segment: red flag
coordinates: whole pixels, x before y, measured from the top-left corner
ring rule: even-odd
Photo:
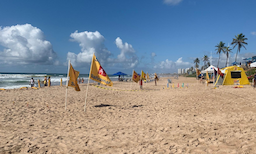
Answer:
[[[106,76],[106,73],[102,67],[100,66],[98,73],[99,74],[103,76]]]
[[[224,75],[219,69],[218,67],[218,73],[222,78]]]

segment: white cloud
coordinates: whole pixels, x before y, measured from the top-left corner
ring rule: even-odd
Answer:
[[[188,62],[184,62],[182,61],[182,57],[181,57],[174,63],[178,66],[186,66],[191,64]]]
[[[256,31],[252,32],[251,31],[251,35],[256,35]]]
[[[53,50],[52,46],[50,42],[44,39],[44,37],[43,33],[40,29],[29,24],[25,24],[23,25],[8,26],[6,27],[0,27],[0,45],[4,48],[3,51],[0,51],[0,59],[3,63],[12,64],[37,64],[35,63],[42,64],[52,64],[56,63],[55,61],[56,57],[56,53]]]
[[[178,68],[185,68],[190,67],[194,64],[192,64],[188,62],[184,62],[182,59],[182,57],[180,57],[177,61],[173,62],[173,61],[167,59],[164,61],[162,61],[158,64],[153,67],[156,69],[162,69],[166,71],[165,73],[174,72],[172,71],[177,71]]]
[[[68,52],[67,57],[68,61],[70,59],[72,64],[75,66],[76,65],[80,65],[84,63],[90,63],[94,52],[96,56],[101,62],[102,63],[104,63],[111,54],[106,48],[104,44],[104,38],[98,31],[94,32],[90,32],[86,31],[82,32],[75,31],[74,33],[71,33],[70,37],[72,38],[71,41],[78,42],[80,47],[81,47],[81,52],[77,54],[70,52]]]
[[[153,51],[151,54],[151,57],[155,57],[156,55]]]
[[[171,5],[175,5],[179,4],[182,0],[164,0],[164,3],[167,4]]]
[[[128,66],[128,68],[132,68],[136,66],[138,63],[139,62],[138,59],[137,54],[136,56],[135,51],[132,46],[133,45],[128,44],[127,42],[123,43],[121,39],[118,37],[117,39],[116,37],[116,42],[115,42],[117,47],[121,50],[120,54],[117,57],[119,62],[121,62],[125,63],[126,66]]]
[[[138,59],[136,55],[135,51],[131,45],[127,43],[123,43],[121,39],[118,36],[115,41],[116,46],[120,49],[120,54],[116,57],[118,58],[111,58],[112,55],[110,51],[107,50],[104,43],[105,40],[103,36],[97,31],[93,32],[87,32],[89,31],[80,32],[76,31],[69,36],[73,39],[70,40],[73,41],[78,42],[80,47],[81,47],[81,52],[77,54],[70,52],[68,52],[67,56],[67,60],[71,60],[71,63],[75,66],[79,66],[85,64],[90,64],[93,53],[95,53],[95,54],[97,58],[101,63],[102,64],[117,65],[121,65],[125,67],[131,68],[136,66],[138,63]]]

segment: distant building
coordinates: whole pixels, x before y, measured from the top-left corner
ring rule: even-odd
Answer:
[[[186,68],[185,71],[185,73],[189,73],[188,72],[190,68]]]
[[[185,69],[182,69],[182,74],[185,74]]]
[[[178,74],[182,74],[182,69],[178,69]]]

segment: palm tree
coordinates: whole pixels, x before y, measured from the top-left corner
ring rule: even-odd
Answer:
[[[208,62],[207,65],[207,67],[211,66],[210,62]]]
[[[203,59],[204,63],[204,66],[208,66],[206,64],[206,61],[207,63],[209,59],[207,55],[204,55]]]
[[[233,37],[233,42],[230,44],[235,46],[233,46],[233,50],[238,44],[238,48],[235,60],[236,63],[238,51],[240,52],[241,47],[244,47],[246,49],[244,45],[245,43],[246,45],[248,44],[244,41],[248,39],[244,37],[246,36],[241,33],[236,36],[235,37],[234,39]]]
[[[191,67],[190,69],[193,73],[193,69],[195,68]]]
[[[217,54],[219,54],[219,56],[217,68],[218,68],[219,64],[219,61],[221,52],[225,53],[223,52],[225,52],[224,49],[225,45],[224,47],[225,44],[225,42],[224,44],[221,40],[220,43],[215,46],[216,47],[217,47],[216,51],[217,49]]]
[[[203,67],[202,65],[201,70],[204,70],[204,66]]]
[[[197,57],[194,61],[195,65],[196,63],[195,67],[198,68],[199,67],[198,63],[200,63],[199,57],[198,59]]]
[[[232,49],[229,48],[229,46],[227,47],[225,47],[225,53],[227,57],[226,64],[226,68],[227,66],[228,59],[229,57],[229,53],[230,53]]]
[[[199,66],[196,62],[195,68],[198,68]]]

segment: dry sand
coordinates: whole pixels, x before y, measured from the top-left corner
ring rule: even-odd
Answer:
[[[153,81],[144,85],[144,91],[115,91],[98,88],[94,86],[89,87],[87,110],[85,114],[84,109],[84,105],[86,88],[86,84],[80,84],[81,91],[77,92],[72,88],[68,88],[68,98],[67,111],[65,111],[65,87],[56,86],[42,88],[38,90],[31,89],[25,90],[14,90],[0,91],[0,103],[1,107],[0,118],[0,153],[34,153],[38,154],[45,153],[83,153],[87,154],[92,153],[98,154],[107,153],[111,154],[118,153],[124,154],[139,153],[145,154],[156,153],[160,154],[171,153],[216,153],[220,154],[225,153],[229,154],[234,153],[256,153],[256,94],[256,90],[249,86],[242,88],[232,88],[235,86],[221,86],[214,90],[211,84],[208,88],[203,84],[198,84],[194,78],[181,78],[177,79],[171,78],[175,85],[183,83],[188,84],[189,88],[163,89],[167,82],[167,78],[161,78],[156,87]],[[115,82],[113,88],[118,89],[139,89],[139,84],[133,83],[131,87],[130,82]]]

